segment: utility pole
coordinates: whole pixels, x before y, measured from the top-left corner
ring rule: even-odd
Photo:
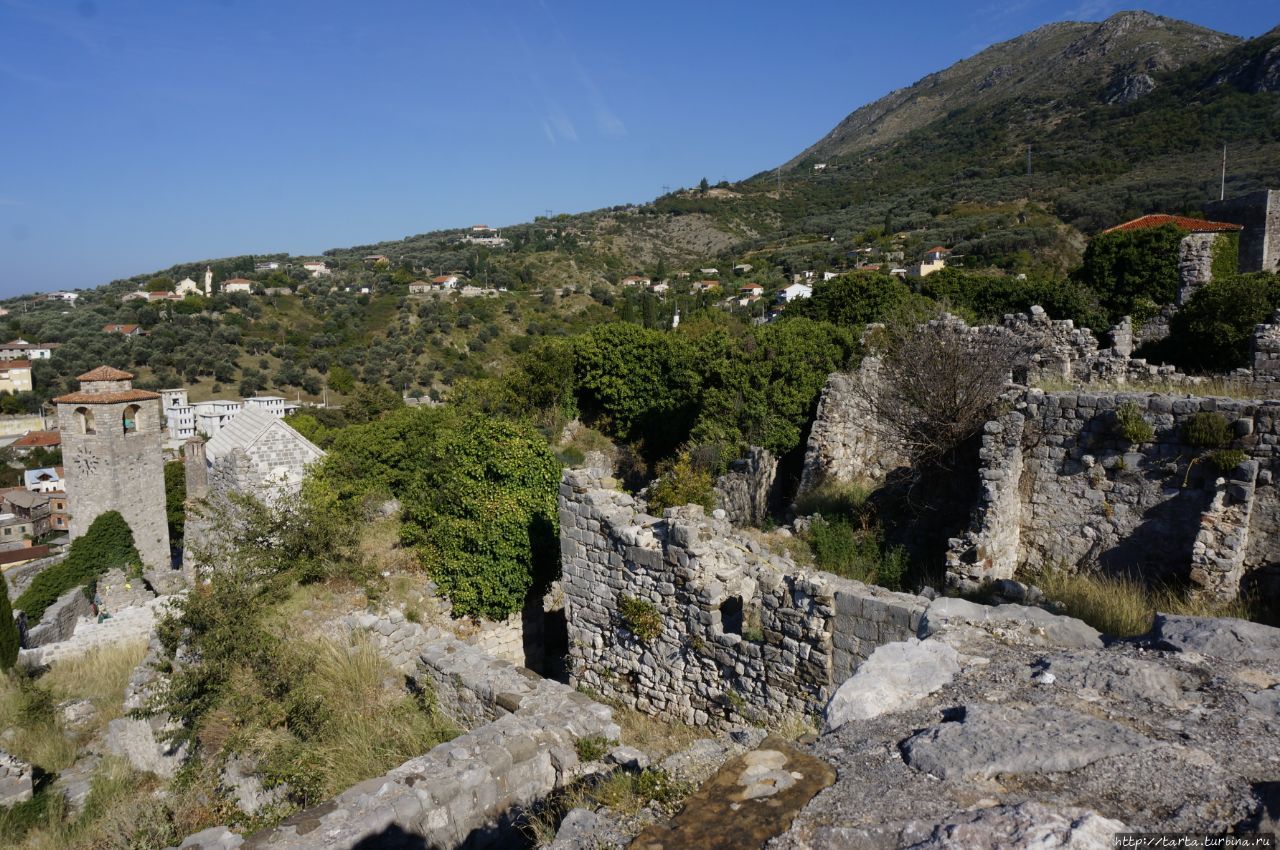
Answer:
[[[780,187],[780,166],[775,168],[776,186],[776,191],[780,199],[781,190]]]
[[[1221,176],[1220,189],[1220,201],[1225,199],[1225,179],[1226,171],[1227,147],[1224,142],[1222,154]]]

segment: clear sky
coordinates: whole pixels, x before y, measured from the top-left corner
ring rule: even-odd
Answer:
[[[0,295],[96,285],[185,261],[252,253],[312,253],[477,222],[500,226],[550,212],[573,212],[653,198],[667,187],[742,178],[791,158],[857,107],[994,43],[1055,20],[1099,20],[1120,9],[1138,7],[1242,36],[1257,36],[1280,22],[1275,0],[1149,0],[1125,3],[1094,0],[827,2],[524,0],[446,3],[429,0],[0,0]]]

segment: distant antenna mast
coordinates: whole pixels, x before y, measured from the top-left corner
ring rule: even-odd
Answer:
[[[1225,200],[1225,179],[1226,171],[1227,147],[1225,142],[1223,146],[1221,172],[1220,195],[1220,200]]]
[[[776,186],[776,191],[780,198],[780,166],[775,168]]]

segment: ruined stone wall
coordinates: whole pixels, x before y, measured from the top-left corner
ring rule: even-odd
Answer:
[[[727,473],[717,478],[714,485],[717,506],[724,511],[730,522],[738,526],[762,526],[770,515],[779,461],[767,450],[757,447],[750,447],[746,457],[734,461]]]
[[[609,709],[572,689],[490,656],[441,631],[384,616],[349,620],[347,627],[368,632],[379,647],[394,649],[398,660],[410,643],[421,649],[413,676],[432,682],[441,706],[469,731],[382,775],[363,781],[327,802],[295,814],[276,826],[247,836],[244,847],[269,847],[275,850],[349,850],[356,847],[461,847],[513,846],[518,838],[513,821],[521,811],[578,777],[581,770],[575,742],[588,736],[616,740],[620,733]],[[183,846],[239,846],[239,836],[223,825],[190,837]]]
[[[772,722],[790,712],[818,712],[836,687],[880,644],[914,636],[927,600],[796,567],[790,559],[771,553],[752,540],[734,535],[728,521],[706,517],[698,506],[670,509],[662,519],[647,515],[627,493],[602,488],[601,478],[587,470],[566,471],[560,494],[562,577],[569,634],[571,682],[643,711],[697,724]]]
[[[1183,238],[1179,244],[1178,266],[1180,283],[1175,304],[1179,307],[1185,306],[1197,291],[1212,280],[1212,270],[1214,246],[1220,234],[1216,233],[1192,233]]]
[[[1234,595],[1243,573],[1273,560],[1275,546],[1265,543],[1278,519],[1271,471],[1280,441],[1280,403],[1136,393],[1044,392],[1032,389],[1011,400],[1011,411],[986,426],[981,454],[982,493],[967,534],[953,541],[948,556],[948,584],[970,590],[985,581],[1012,577],[1018,567],[1085,569],[1092,568],[1189,579],[1205,591],[1222,596]],[[1234,470],[1221,472],[1183,439],[1182,426],[1198,412],[1218,412],[1232,424],[1235,445],[1251,459]],[[1133,404],[1156,431],[1153,442],[1132,446],[1119,433],[1114,412],[1124,404]]]
[[[1263,190],[1223,201],[1212,202],[1205,205],[1205,213],[1209,219],[1240,224],[1244,228],[1240,235],[1239,250],[1239,269],[1240,273],[1280,270],[1280,190]]]

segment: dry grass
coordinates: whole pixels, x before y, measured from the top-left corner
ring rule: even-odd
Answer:
[[[1045,378],[1034,383],[1035,387],[1047,393],[1067,392],[1124,393],[1148,393],[1255,400],[1261,397],[1248,385],[1218,377],[1208,377],[1196,384],[1155,380],[1146,381],[1081,383],[1057,378]]]
[[[143,640],[98,649],[78,658],[55,663],[40,681],[58,700],[89,699],[97,711],[95,725],[99,727],[120,716],[126,687],[133,670],[140,664],[146,653],[147,645]]]
[[[680,722],[657,717],[640,711],[612,704],[614,720],[621,728],[621,743],[638,748],[657,760],[686,748],[696,741],[708,736],[706,731]]]
[[[1107,635],[1125,637],[1143,634],[1150,630],[1156,612],[1206,617],[1231,617],[1249,620],[1254,613],[1247,602],[1238,600],[1226,604],[1193,597],[1169,588],[1150,588],[1141,582],[1126,576],[1106,576],[1089,573],[1070,573],[1064,570],[1047,570],[1028,576],[1026,580],[1038,586],[1048,599],[1062,603],[1065,607],[1064,613],[1082,620]]]
[[[77,748],[71,736],[65,734],[52,692],[42,683],[24,676],[10,673],[0,675],[0,730],[12,730],[12,736],[5,742],[4,749],[14,755],[37,766],[46,772],[55,773],[69,767],[75,760]]]

